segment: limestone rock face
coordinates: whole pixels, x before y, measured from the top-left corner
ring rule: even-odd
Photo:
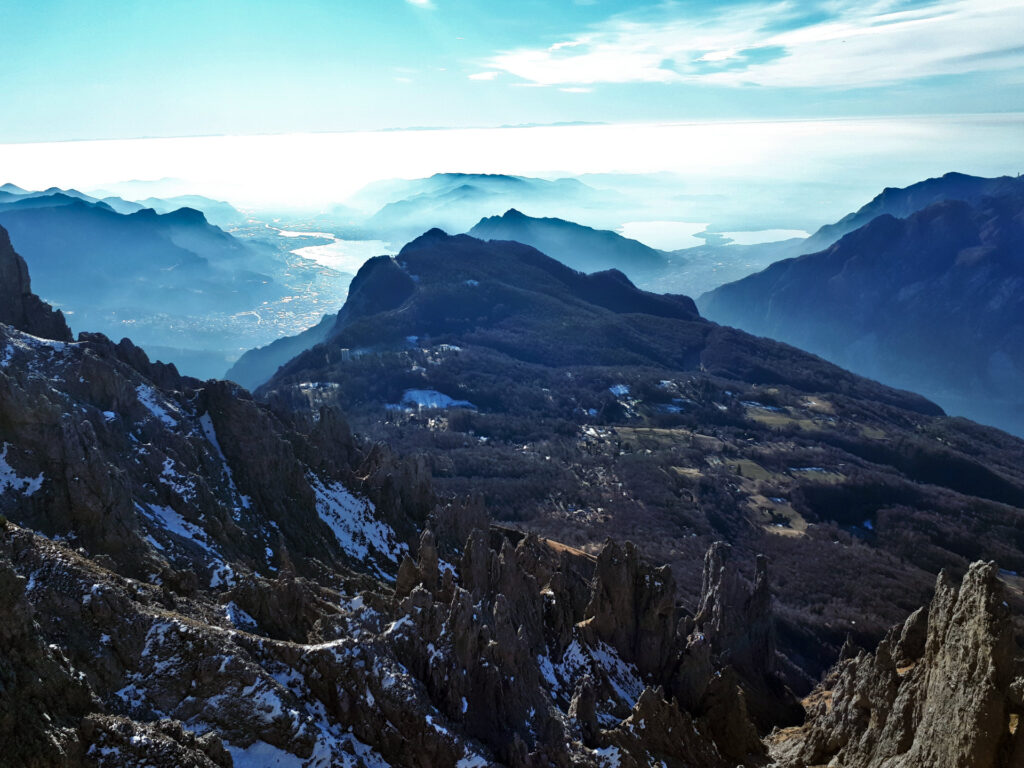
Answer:
[[[586,610],[586,617],[595,636],[617,649],[645,675],[658,675],[671,658],[675,630],[675,585],[669,567],[654,569],[642,563],[636,547],[628,541],[623,547],[609,540],[598,556],[595,572],[592,598]]]
[[[32,293],[27,265],[24,260],[14,249],[6,230],[0,226],[0,323],[5,323],[34,336],[60,341],[72,341],[72,335],[61,312],[56,310]]]
[[[747,709],[762,731],[768,731],[773,724],[801,722],[802,715],[798,701],[783,683],[778,672],[766,559],[762,556],[757,557],[754,584],[748,589],[731,558],[731,547],[723,542],[715,542],[705,556],[700,604],[694,621],[697,632],[707,639],[721,667],[730,666],[736,673],[744,689]]]
[[[841,661],[809,701],[808,721],[802,728],[775,734],[772,754],[781,766],[803,767],[827,763],[860,768],[922,768],[941,765],[953,768],[989,768],[1024,765],[1024,739],[1018,725],[1024,706],[1021,696],[1020,660],[1016,659],[1009,612],[995,564],[978,562],[971,566],[958,590],[946,574],[940,574],[930,607],[913,613],[902,626],[893,627],[872,655],[862,652],[854,658]]]
[[[90,757],[90,763],[98,768],[118,768],[131,765],[147,765],[153,768],[234,768],[232,757],[218,737],[211,732],[198,737],[179,721],[164,719],[151,723],[141,723],[122,717],[106,715],[90,715],[83,718],[80,730],[83,746]]]
[[[755,672],[760,673],[772,672],[775,668],[775,651],[771,626],[770,597],[767,579],[767,561],[759,556],[756,563],[756,577],[752,592],[748,590],[731,559],[731,547],[723,542],[715,542],[707,552],[702,579],[701,598],[694,624],[720,649],[723,661],[733,666],[741,673]]]
[[[60,650],[45,643],[35,619],[35,612],[25,595],[26,580],[17,574],[2,553],[10,547],[7,530],[0,530],[0,742],[3,746],[0,763],[37,768],[68,765],[78,753],[75,733],[78,719],[95,705],[86,686],[76,679],[71,666]]]
[[[337,564],[374,561],[382,572],[395,572],[405,544],[393,526],[382,520],[367,492],[378,493],[394,519],[402,512],[383,489],[357,474],[363,458],[337,415],[316,420],[275,413],[229,382],[202,382],[179,376],[173,367],[151,362],[127,340],[115,345],[100,334],[82,334],[78,342],[54,342],[0,324],[0,451],[11,474],[0,495],[0,511],[14,521],[53,536],[70,536],[90,554],[108,556],[121,571],[142,579],[157,573],[168,588],[186,593],[206,584],[228,589],[240,570],[275,578],[284,569],[309,577]]]
[[[607,749],[617,749],[624,754],[623,766],[665,765],[671,768],[685,768],[689,766],[731,765],[718,752],[713,741],[701,729],[707,727],[703,724],[698,725],[690,714],[680,710],[676,702],[667,700],[661,688],[646,688],[637,701],[629,717],[613,730],[605,734],[604,739],[608,744]]]

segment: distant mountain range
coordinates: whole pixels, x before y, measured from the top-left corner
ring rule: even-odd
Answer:
[[[777,260],[802,252],[804,240],[798,238],[754,245],[706,245],[672,251],[659,250],[610,230],[596,229],[559,218],[540,218],[528,216],[515,209],[511,209],[503,215],[484,218],[467,233],[480,239],[514,241],[530,245],[575,269],[586,272],[618,268],[638,285],[648,290],[698,295],[722,284],[745,276]]]
[[[709,292],[698,300],[703,312],[717,321],[797,345],[855,371],[887,383],[925,393],[950,411],[1024,435],[1024,182],[1013,178],[984,179],[951,174],[900,190],[888,190],[858,212],[813,236],[819,241],[847,228],[857,226],[832,246],[820,252],[778,262],[763,271]]]
[[[583,273],[617,268],[646,290],[700,295],[730,281],[738,280],[769,265],[804,254],[822,244],[826,246],[880,212],[904,213],[917,205],[961,196],[973,200],[1014,183],[1013,178],[986,179],[951,173],[939,179],[928,180],[904,189],[887,189],[868,204],[834,224],[823,226],[808,239],[795,239],[751,245],[711,244],[669,252],[656,249],[612,231],[597,229],[559,218],[529,216],[513,208],[500,215],[484,217],[469,230],[470,235],[481,239],[513,241],[528,244]],[[440,174],[425,180],[380,182],[365,188],[361,198],[361,205],[371,205],[395,195],[413,194],[407,202],[429,200],[443,208],[434,194],[445,195],[466,185],[488,190],[483,196],[491,203],[514,191],[535,190],[553,182],[515,177],[460,174]],[[331,323],[327,320],[299,336],[288,337],[266,347],[245,353],[226,375],[251,388],[261,385],[278,367],[300,351],[324,340]],[[895,383],[933,392],[918,381],[898,379]],[[848,365],[869,375],[879,375],[874,368],[859,368],[855,361],[843,358]],[[725,310],[709,305],[712,317]],[[424,207],[425,220],[433,220]]]
[[[802,253],[815,253],[828,247],[844,236],[884,214],[903,219],[933,204],[948,200],[959,200],[975,204],[986,197],[999,195],[1020,190],[1020,184],[1017,178],[1007,176],[992,178],[977,177],[951,171],[941,177],[928,179],[903,188],[887,188],[861,208],[833,224],[823,226],[804,242]]]
[[[169,213],[181,208],[189,208],[201,211],[210,223],[219,227],[230,227],[244,223],[248,218],[227,202],[215,200],[199,195],[180,195],[164,198],[149,197],[135,202],[135,205],[156,210],[159,213]]]
[[[117,213],[130,214],[149,208],[161,214],[170,213],[182,208],[189,208],[202,212],[210,223],[220,227],[234,226],[246,222],[246,216],[226,202],[214,200],[200,195],[179,195],[163,198],[151,196],[140,200],[132,200],[113,195],[99,197],[87,194],[74,189],[62,189],[55,187],[42,191],[29,191],[10,183],[0,186],[0,204],[22,201],[32,198],[49,198],[55,195],[62,195],[109,208]],[[51,199],[46,205],[54,204]]]
[[[146,207],[127,214],[115,211],[111,201],[123,208],[124,201],[98,200],[75,190],[18,191],[13,185],[0,188],[0,225],[7,229],[15,247],[30,264],[38,293],[65,310],[72,325],[101,331],[117,339],[129,333],[160,357],[177,362],[194,375],[212,377],[223,371],[231,345],[222,332],[211,331],[204,320],[191,319],[249,311],[279,296],[282,292],[268,272],[274,268],[268,252],[238,240],[208,222],[200,211],[185,207],[163,214]]]
[[[380,181],[369,185],[348,201],[349,205],[371,214],[362,224],[376,236],[401,242],[434,227],[453,232],[465,232],[482,218],[502,213],[510,208],[563,215],[587,208],[611,204],[615,196],[611,193],[597,190],[571,178],[552,180],[497,174],[440,173],[424,179]]]

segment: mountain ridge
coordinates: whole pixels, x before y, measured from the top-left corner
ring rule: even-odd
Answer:
[[[577,270],[591,272],[614,268],[639,276],[647,272],[664,270],[668,266],[666,253],[608,230],[601,230],[553,217],[537,218],[527,216],[513,207],[501,215],[483,218],[466,233],[479,239],[514,241],[529,245]]]
[[[129,330],[141,342],[206,377],[221,374],[226,364],[225,355],[237,345],[216,329],[218,312],[221,326],[231,325],[231,316],[283,295],[284,289],[267,273],[277,267],[265,247],[238,239],[209,223],[201,211],[181,207],[163,215],[147,207],[122,215],[103,202],[93,202],[59,192],[0,202],[0,223],[31,267],[36,290],[64,309],[75,327],[91,327],[119,338]],[[220,349],[220,362],[210,363],[206,358]]]
[[[996,197],[983,197],[977,202],[944,199],[901,219],[885,213],[847,234],[825,251],[779,262],[761,272],[703,295],[698,302],[705,312],[724,322],[801,346],[875,378],[924,392],[948,405],[949,409],[1023,433],[1024,409],[1011,384],[1024,372],[1024,356],[1018,346],[1023,311],[1018,290],[1024,279],[1024,267],[1017,255],[1024,246],[1021,213],[1024,209],[1024,181],[996,179],[1012,191]]]

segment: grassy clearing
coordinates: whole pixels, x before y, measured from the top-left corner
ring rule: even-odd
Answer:
[[[805,418],[798,418],[781,412],[767,411],[761,409],[747,407],[745,416],[765,426],[774,428],[797,427],[806,431],[821,431],[823,427],[811,419]]]
[[[671,470],[682,476],[693,478],[697,478],[701,477],[703,473],[699,468],[693,467],[687,467],[673,466]]]
[[[770,481],[776,476],[767,470],[758,463],[748,459],[731,459],[726,462],[726,466],[733,470],[738,475],[749,480],[762,481]]]
[[[809,410],[819,413],[833,415],[835,414],[835,409],[832,403],[819,397],[806,399],[801,405]]]
[[[805,519],[785,500],[778,500],[757,494],[749,497],[747,502],[755,516],[755,520],[767,532],[777,535],[793,537],[805,535],[808,525]]]
[[[823,484],[835,485],[841,483],[847,479],[846,475],[833,471],[818,471],[803,469],[789,470],[793,476],[797,478]]]

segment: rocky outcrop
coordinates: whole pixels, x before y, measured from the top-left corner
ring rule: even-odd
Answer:
[[[289,569],[303,576],[321,575],[325,568],[373,562],[393,573],[405,544],[384,516],[406,532],[417,528],[402,512],[430,508],[431,503],[420,499],[429,493],[429,483],[411,484],[405,463],[393,457],[378,460],[362,476],[359,471],[373,458],[357,447],[341,416],[327,413],[320,419],[275,413],[229,382],[202,382],[179,376],[173,367],[152,362],[128,341],[114,344],[99,334],[82,334],[78,342],[54,342],[25,334],[0,324],[0,451],[11,474],[0,497],[0,511],[15,521],[51,535],[71,536],[90,553],[110,557],[122,572],[147,580],[158,575],[171,590],[193,591],[200,581],[229,588],[238,568],[272,578]],[[368,493],[381,503],[379,515]]]
[[[91,766],[98,768],[121,768],[125,766],[150,766],[154,768],[233,768],[234,762],[218,736],[211,732],[198,736],[184,727],[180,721],[164,719],[151,723],[142,723],[123,717],[93,714],[83,718],[80,728],[81,740]]]
[[[995,564],[978,562],[971,566],[958,589],[944,572],[939,576],[931,606],[913,613],[902,626],[892,627],[873,654],[861,652],[854,658],[843,660],[808,700],[808,722],[801,728],[773,733],[772,754],[781,767],[802,768],[826,763],[861,768],[929,768],[940,765],[952,768],[994,768],[1024,765],[1024,737],[1019,726],[1024,709],[1022,665],[1016,654],[1009,611]]]
[[[659,676],[671,657],[675,631],[675,610],[676,588],[670,569],[666,566],[654,570],[641,562],[636,546],[628,541],[623,547],[609,539],[597,558],[592,598],[586,610],[588,628],[596,638],[618,649],[626,660],[636,663],[641,673],[651,676]]]
[[[29,274],[25,261],[14,249],[6,230],[0,226],[0,323],[6,323],[34,336],[61,341],[71,341],[72,335],[62,313],[41,300],[31,290]]]
[[[603,740],[607,743],[603,751],[610,757],[619,756],[622,768],[639,768],[650,765],[662,765],[672,768],[685,768],[693,766],[735,765],[720,755],[713,740],[706,734],[706,724],[698,725],[690,714],[681,710],[674,700],[668,700],[661,688],[646,688],[637,701],[629,717],[616,727],[605,734]]]
[[[709,641],[720,667],[732,667],[743,685],[747,708],[754,720],[764,732],[779,723],[793,724],[801,721],[802,713],[797,699],[786,687],[779,675],[766,559],[759,555],[756,561],[754,585],[748,589],[731,558],[731,547],[723,542],[715,542],[706,554],[702,579],[701,599],[694,622],[696,631]]]
[[[95,705],[88,689],[78,678],[60,649],[45,642],[34,619],[34,610],[25,595],[26,580],[16,573],[3,553],[9,546],[7,524],[0,525],[0,742],[3,746],[0,764],[40,768],[69,765],[79,753],[76,732],[79,719]]]
[[[763,765],[765,752],[745,707],[743,690],[732,667],[717,668],[710,644],[701,633],[683,634],[693,619],[676,623],[675,587],[668,572],[645,564],[634,546],[607,542],[586,576],[568,562],[565,549],[558,552],[531,534],[512,546],[510,532],[498,529],[493,548],[482,530],[473,531],[463,546],[454,585],[447,585],[433,534],[423,533],[417,559],[404,560],[394,591],[402,601],[398,613],[408,616],[416,630],[403,637],[404,657],[420,659],[411,668],[424,681],[441,711],[457,721],[484,697],[482,711],[466,722],[472,734],[509,765],[563,764],[577,754],[571,744],[591,751],[601,764],[646,765],[655,757],[670,766],[718,768]],[[692,681],[692,696],[682,698],[676,694],[679,679]]]

